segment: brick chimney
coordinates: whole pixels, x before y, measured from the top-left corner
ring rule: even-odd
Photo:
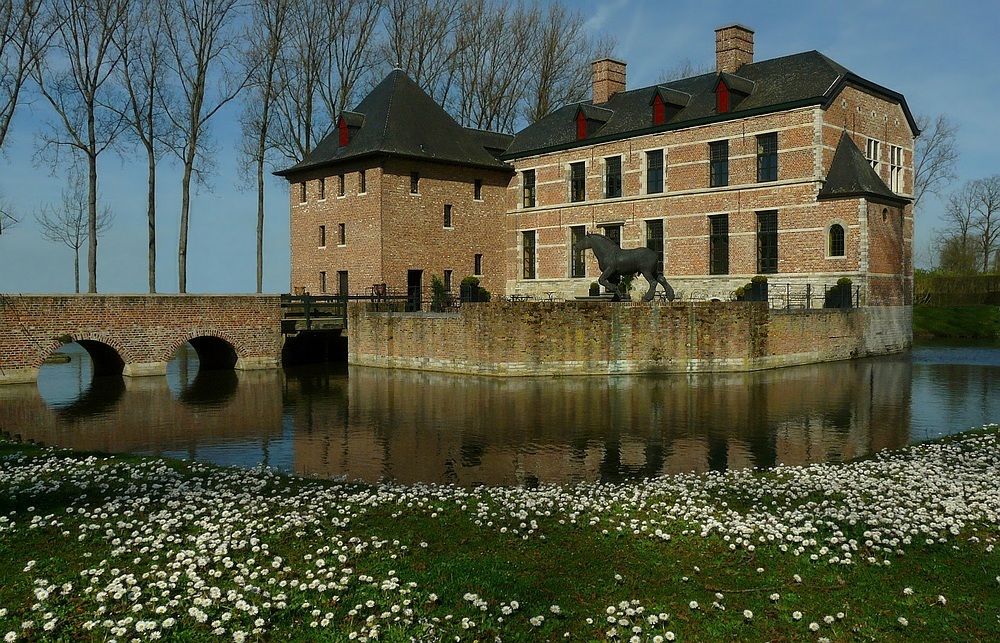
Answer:
[[[593,96],[593,104],[597,105],[606,103],[614,94],[626,90],[626,63],[610,58],[605,58],[592,62]]]
[[[742,65],[753,63],[753,52],[754,48],[753,39],[754,31],[739,24],[733,24],[716,29],[716,48],[717,72],[735,74]]]

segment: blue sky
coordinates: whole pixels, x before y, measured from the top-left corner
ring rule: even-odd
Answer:
[[[965,181],[1000,173],[1000,77],[995,66],[1000,57],[1000,2],[847,0],[836,4],[785,1],[757,2],[703,0],[697,3],[659,0],[567,0],[587,17],[590,29],[611,34],[619,41],[614,55],[627,63],[628,88],[656,84],[663,72],[688,59],[696,68],[714,65],[714,28],[736,22],[754,29],[756,61],[816,49],[865,78],[904,94],[914,114],[946,114],[958,125],[959,177],[953,188]],[[255,291],[256,208],[254,191],[240,184],[234,150],[238,144],[237,107],[217,116],[212,134],[218,152],[210,186],[199,188],[192,201],[188,259],[188,292],[217,293]],[[45,203],[58,203],[62,175],[34,162],[35,133],[44,114],[41,102],[20,109],[0,160],[0,194],[22,219],[21,224],[0,234],[0,293],[49,293],[73,291],[72,254],[67,248],[42,240],[31,214]],[[114,226],[100,240],[98,260],[98,290],[109,293],[147,292],[144,159],[107,154],[100,161],[101,195],[117,215]],[[275,293],[289,290],[289,248],[287,183],[275,179],[268,183],[265,241],[264,291]],[[177,291],[177,244],[180,192],[179,164],[166,162],[159,176],[158,291],[168,293]],[[929,244],[944,206],[929,195],[916,214],[916,265],[933,265]],[[86,259],[82,256],[84,289]]]

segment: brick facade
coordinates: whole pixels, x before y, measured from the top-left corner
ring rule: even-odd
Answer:
[[[593,62],[593,100],[563,108],[516,134],[506,151],[490,149],[508,164],[506,169],[483,169],[474,163],[432,161],[390,152],[357,160],[349,146],[282,172],[291,183],[292,292],[339,292],[338,273],[347,271],[352,295],[383,281],[396,293],[406,292],[409,271],[422,271],[422,287],[428,291],[431,276],[451,271],[453,284],[473,272],[474,256],[483,255],[482,285],[495,293],[571,299],[586,294],[601,272],[591,251],[586,253],[584,276],[572,276],[571,234],[574,226],[593,233],[618,226],[623,248],[645,246],[651,229],[662,227],[665,276],[684,299],[727,300],[754,275],[766,272],[772,284],[820,293],[843,276],[852,279],[865,305],[909,305],[912,300],[912,192],[915,125],[902,96],[864,80],[814,51],[754,65],[753,30],[735,24],[716,30],[717,73],[626,92],[625,63],[608,59]],[[869,155],[883,185],[877,195],[865,191],[829,199],[823,193],[845,131],[859,150]],[[728,267],[720,274],[710,266],[711,216],[727,218]],[[759,213],[776,213],[776,268],[759,264]],[[728,154],[726,185],[711,188],[711,145],[725,142]],[[758,150],[766,142],[777,142],[775,175],[758,176]],[[648,161],[663,156],[662,190],[650,190]],[[583,200],[572,198],[572,165],[584,164]],[[657,91],[678,102],[669,116],[657,124]],[[608,195],[608,163],[621,164],[620,194]],[[361,105],[386,118],[407,118],[377,110],[378,88]],[[843,230],[843,252],[831,253],[831,229]],[[367,172],[368,192],[358,195],[355,176],[361,168]],[[410,171],[421,173],[419,195],[409,194]],[[824,75],[821,88],[796,90],[807,79]],[[483,199],[472,200],[473,182],[483,181]],[[452,206],[453,227],[442,225],[444,207]],[[335,196],[341,174],[347,176],[345,197]],[[717,100],[720,85],[732,85],[725,101]],[[741,111],[741,100],[764,101]],[[338,245],[340,225],[345,226],[346,244]],[[320,246],[320,225],[326,229],[326,246]],[[326,186],[325,200],[318,197],[320,179]],[[526,233],[535,254],[525,253]],[[611,125],[616,112],[626,125]],[[558,138],[571,130],[577,139]]]
[[[166,365],[178,347],[189,341],[200,351],[208,351],[202,361],[212,360],[218,352],[235,352],[235,368],[241,370],[275,368],[280,365],[282,338],[280,334],[281,309],[278,296],[139,295],[92,295],[35,295],[3,296],[0,300],[0,383],[32,382],[37,379],[38,370],[45,358],[65,343],[80,342],[94,357],[95,373],[107,367],[120,368],[123,375],[162,375],[166,373]]]
[[[778,224],[778,271],[768,275],[771,282],[799,285],[810,283],[818,293],[844,275],[872,294],[874,305],[910,303],[912,290],[912,206],[871,202],[868,198],[817,200],[846,122],[859,149],[865,149],[869,137],[880,142],[879,174],[887,184],[890,179],[889,146],[903,150],[900,195],[911,195],[913,138],[899,105],[848,86],[836,102],[839,109],[803,108],[581,147],[511,160],[518,172],[507,193],[507,291],[535,295],[553,291],[565,298],[584,295],[600,272],[595,258],[588,251],[585,277],[570,278],[570,227],[583,225],[590,232],[600,232],[606,225],[620,225],[622,248],[645,246],[648,221],[662,222],[664,238],[664,272],[674,288],[683,293],[698,291],[702,298],[730,300],[733,290],[758,273],[757,212],[776,209]],[[729,237],[729,267],[727,275],[709,276],[709,216],[728,215]],[[776,133],[778,142],[777,181],[757,182],[757,136]],[[727,140],[729,152],[729,185],[709,188],[709,143]],[[646,158],[649,150],[662,150],[665,170],[662,194],[646,192]],[[606,158],[622,158],[622,197],[604,198]],[[535,279],[523,278],[523,231],[535,231],[537,249]],[[586,170],[586,200],[570,203],[570,164],[583,162]],[[524,171],[535,171],[538,196],[534,207],[524,208],[521,196]],[[843,256],[830,256],[828,241],[830,227],[837,223],[846,230]]]
[[[482,286],[494,292],[503,292],[503,250],[497,242],[503,225],[503,205],[509,181],[509,172],[440,164],[423,161],[389,158],[376,165],[347,165],[315,171],[295,178],[291,192],[292,292],[339,293],[339,272],[348,272],[348,294],[365,294],[372,285],[386,283],[392,293],[406,294],[409,271],[421,271],[423,291],[428,293],[432,275],[443,279],[446,271],[451,271],[455,292],[462,278],[473,275],[480,276]],[[337,195],[340,174],[345,174],[345,196]],[[414,171],[418,175],[416,192],[411,192],[411,176]],[[359,192],[360,174],[364,170],[366,193]],[[475,272],[475,255],[482,255],[479,274]],[[321,245],[320,226],[325,226],[326,245]],[[450,209],[450,225],[445,226],[445,207]],[[301,183],[306,185],[306,201],[301,201]],[[344,225],[344,244],[340,244],[340,225]],[[320,198],[320,183],[325,184],[325,198]],[[324,290],[321,274],[325,271],[327,282]],[[479,181],[480,199],[475,198]]]

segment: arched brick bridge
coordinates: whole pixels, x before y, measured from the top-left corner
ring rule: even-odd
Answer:
[[[176,349],[189,341],[198,352],[202,365],[208,368],[264,369],[280,367],[282,343],[281,325],[282,313],[279,295],[108,295],[88,294],[84,295],[0,295],[0,384],[36,381],[42,362],[63,344],[77,341],[91,354],[95,374],[121,373],[128,376],[163,375]]]

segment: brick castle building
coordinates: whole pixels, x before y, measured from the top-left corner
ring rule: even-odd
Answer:
[[[453,291],[462,277],[475,274],[495,294],[583,296],[600,272],[592,254],[572,250],[577,236],[596,231],[617,239],[623,248],[648,246],[662,253],[664,273],[681,296],[692,299],[727,299],[754,275],[767,275],[773,284],[819,292],[842,277],[851,277],[861,302],[869,306],[910,307],[912,289],[912,194],[914,137],[920,133],[902,95],[866,80],[814,50],[755,63],[752,31],[737,24],[716,30],[717,71],[630,91],[626,86],[626,64],[609,58],[593,63],[593,99],[560,108],[512,136],[462,128],[401,71],[395,70],[352,111],[340,115],[337,129],[300,163],[280,172],[291,184],[291,285],[294,292],[357,294],[383,282],[394,292],[426,290],[435,274]]]

